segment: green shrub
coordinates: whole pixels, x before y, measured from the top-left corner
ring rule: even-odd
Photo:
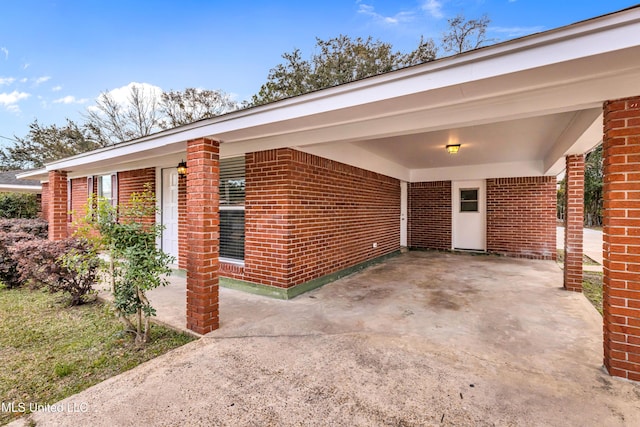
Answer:
[[[38,214],[39,205],[36,194],[10,193],[0,193],[0,218],[36,218]]]

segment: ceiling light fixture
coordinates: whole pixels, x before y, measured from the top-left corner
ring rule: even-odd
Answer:
[[[461,146],[461,144],[448,144],[447,146],[446,144],[446,149],[449,154],[457,154]]]

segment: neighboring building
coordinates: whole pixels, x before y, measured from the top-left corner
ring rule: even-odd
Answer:
[[[48,164],[44,170],[21,175],[42,179],[52,240],[66,237],[74,219],[69,210],[80,216],[88,194],[92,192],[121,203],[149,182],[157,193],[162,213],[155,219],[167,227],[159,245],[178,259],[179,267],[187,270],[187,327],[203,334],[218,327],[218,279],[224,285],[284,298],[292,297],[362,266],[398,252],[401,247],[470,250],[539,259],[555,259],[556,175],[566,168],[568,181],[565,288],[581,291],[583,154],[602,141],[605,122],[605,363],[611,374],[640,380],[640,135],[640,8],[635,8],[394,72],[206,120]],[[176,165],[186,159],[187,178],[179,177]],[[459,144],[459,153],[450,155],[444,147]]]
[[[13,171],[8,171],[0,172],[0,192],[31,193],[41,194],[42,190],[42,186],[39,180],[29,180],[19,179],[15,176],[26,172],[19,170],[15,170]]]

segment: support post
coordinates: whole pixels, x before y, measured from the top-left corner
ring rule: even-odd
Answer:
[[[569,291],[582,292],[583,268],[583,232],[584,210],[584,154],[579,155],[572,155],[566,156],[566,195],[565,232],[564,249],[565,253],[564,262],[564,288]]]
[[[48,187],[49,194],[48,223],[48,234],[49,240],[55,241],[67,238],[68,196],[67,171],[50,171]]]
[[[208,138],[187,141],[187,180],[186,184],[187,206],[187,328],[199,334],[205,334],[219,328],[218,296],[219,252],[219,143]]]
[[[604,180],[603,196],[604,200],[603,229],[603,282],[604,364],[610,375],[640,382],[640,95],[632,98],[604,102],[604,133],[603,146]]]

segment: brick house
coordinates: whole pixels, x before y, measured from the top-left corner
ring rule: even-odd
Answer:
[[[130,194],[149,182],[158,195],[161,214],[155,219],[167,226],[159,245],[178,259],[178,266],[187,272],[187,327],[202,334],[218,328],[218,284],[281,298],[290,298],[399,251],[403,247],[448,250],[470,250],[537,259],[555,259],[556,176],[565,169],[568,177],[564,287],[581,292],[584,153],[604,140],[605,176],[604,252],[605,302],[604,331],[605,365],[611,374],[640,381],[640,38],[640,8],[636,7],[564,27],[382,75],[206,120],[48,164],[45,169],[22,175],[41,179],[52,240],[69,235],[74,211],[77,215],[91,192],[124,204]],[[179,176],[176,166],[186,160],[186,177]],[[447,145],[459,146],[458,154],[448,154]]]

